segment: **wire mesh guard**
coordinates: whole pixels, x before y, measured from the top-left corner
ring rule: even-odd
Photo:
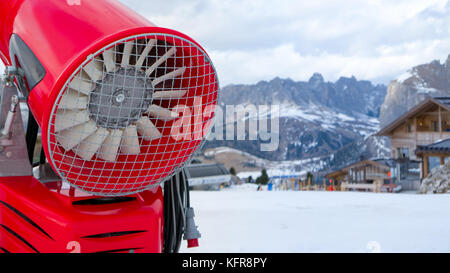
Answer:
[[[52,113],[48,134],[50,155],[53,165],[64,180],[78,188],[97,195],[125,195],[142,191],[157,185],[183,167],[203,141],[204,133],[208,131],[212,121],[214,108],[217,102],[218,81],[214,68],[207,55],[194,43],[176,36],[164,34],[148,34],[122,40],[106,47],[88,60],[73,74],[60,94]]]

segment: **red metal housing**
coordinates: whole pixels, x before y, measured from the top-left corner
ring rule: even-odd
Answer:
[[[163,202],[162,191],[160,187],[131,196],[110,198],[93,197],[82,192],[74,190],[61,190],[61,183],[53,183],[44,185],[32,177],[15,177],[13,178],[0,178],[0,253],[85,253],[108,252],[162,253],[163,244]]]
[[[0,0],[0,56],[6,64],[12,64],[8,52],[10,38],[12,34],[18,35],[36,56],[44,68],[46,73],[42,81],[33,88],[28,98],[28,106],[42,129],[42,142],[47,158],[54,169],[69,182],[77,187],[95,194],[106,195],[128,194],[139,191],[147,186],[153,186],[172,174],[189,159],[203,141],[197,138],[187,141],[174,140],[169,136],[170,128],[164,124],[159,126],[165,128],[162,141],[157,140],[147,143],[141,154],[134,156],[124,155],[115,162],[81,160],[73,155],[67,156],[67,152],[56,145],[53,123],[55,106],[68,81],[89,57],[113,43],[130,37],[154,33],[181,38],[176,46],[185,49],[181,56],[199,56],[205,53],[201,46],[187,36],[174,30],[157,27],[136,13],[115,0],[77,1],[47,0]],[[187,75],[202,75],[200,80],[192,76],[183,79],[183,86],[187,86],[188,92],[184,101],[192,108],[192,113],[205,113],[208,106],[216,105],[218,84],[212,64],[204,58],[196,57],[188,62],[195,62],[186,70]],[[200,117],[200,122],[195,120],[199,115],[192,118],[192,123],[200,124],[201,133],[211,126],[212,115],[209,113]],[[194,100],[199,95],[203,101],[198,111],[193,108]],[[198,126],[192,126],[193,133],[198,132]],[[187,43],[196,45],[198,49],[186,46]],[[104,183],[100,190],[96,183]],[[111,177],[117,177],[116,181],[109,181]]]

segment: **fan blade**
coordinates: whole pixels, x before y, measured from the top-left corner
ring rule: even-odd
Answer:
[[[57,140],[62,146],[66,151],[71,150],[96,131],[97,129],[96,123],[92,121],[84,123],[63,131],[57,135]]]
[[[172,48],[169,50],[160,58],[149,68],[146,71],[146,75],[147,77],[151,75],[155,70],[158,67],[166,61],[173,55],[176,53],[176,48]]]
[[[134,43],[132,42],[129,42],[125,43],[125,44],[122,58],[121,67],[125,68],[129,66],[130,64],[130,57],[133,49]]]
[[[147,141],[152,141],[150,140],[161,138],[162,136],[161,132],[157,129],[153,123],[146,117],[142,117],[137,123],[137,129],[139,134]]]
[[[86,73],[88,74],[92,81],[99,81],[103,79],[103,64],[98,59],[94,59],[90,62],[83,68]]]
[[[153,39],[148,42],[148,43],[141,54],[135,66],[137,70],[140,70],[144,62],[148,56],[148,55],[156,43],[156,40]]]
[[[112,130],[109,135],[104,142],[98,153],[98,157],[103,160],[111,162],[115,162],[118,154],[118,152],[122,138],[123,132],[122,130]]]
[[[81,94],[71,89],[67,89],[63,95],[58,106],[58,109],[72,110],[76,110],[78,109],[82,110],[86,110],[88,105],[88,97]]]
[[[186,95],[187,91],[188,90],[181,90],[177,91],[160,91],[153,93],[152,99],[179,99]]]
[[[135,155],[140,153],[140,148],[139,139],[137,131],[137,127],[133,125],[126,128],[123,135],[121,145],[121,152],[128,155]]]
[[[172,79],[176,77],[180,76],[184,74],[186,70],[186,67],[183,67],[166,74],[160,77],[155,79],[152,83],[154,87],[160,83],[165,81],[169,79]]]
[[[98,128],[96,132],[95,133],[91,135],[82,142],[76,150],[75,153],[83,159],[88,161],[92,159],[93,157],[101,147],[103,143],[105,140],[109,135],[110,134],[108,130],[104,128]]]
[[[165,108],[155,105],[151,105],[148,111],[151,116],[161,120],[168,121],[175,119],[179,117],[179,114],[175,112],[173,112]]]
[[[64,110],[62,111],[58,111],[56,114],[54,128],[55,126],[55,132],[59,132],[66,129],[82,124],[90,120],[89,114],[86,110],[78,111],[68,111]]]
[[[86,95],[89,95],[91,91],[95,90],[95,83],[90,79],[88,77],[84,72],[80,72],[77,76],[73,78],[73,79],[69,85],[69,89],[70,88]]]
[[[104,62],[107,72],[114,72],[116,69],[115,59],[115,55],[114,48],[110,48],[112,49],[106,50],[103,54]]]

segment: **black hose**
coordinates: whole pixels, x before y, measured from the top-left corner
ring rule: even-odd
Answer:
[[[31,111],[29,111],[28,120],[27,130],[26,135],[26,141],[28,153],[29,160],[32,165],[33,163],[34,157],[34,153],[39,127]]]
[[[39,160],[40,165],[42,165],[46,163],[46,157],[44,147],[42,147],[40,155],[40,162]]]
[[[183,171],[176,175],[175,183],[177,183],[174,185],[176,190],[174,193],[176,194],[175,196],[178,200],[178,202],[176,202],[176,220],[177,224],[176,241],[175,248],[177,253],[178,253],[180,248],[183,237],[184,231],[186,225],[185,221],[186,221],[185,215],[186,207],[184,207],[186,197],[185,193],[187,193],[182,185],[183,178],[182,175]]]
[[[173,235],[172,236],[173,231],[173,227],[171,213],[172,209],[171,198],[170,199],[172,189],[171,184],[172,180],[170,178],[170,180],[164,182],[164,214],[163,212],[164,218],[164,241],[163,252],[166,253],[173,253],[173,248],[171,247]]]
[[[163,253],[178,253],[182,242],[186,221],[185,217],[186,205],[189,197],[188,196],[187,181],[185,180],[184,171],[182,171],[175,175],[164,183],[164,242]]]

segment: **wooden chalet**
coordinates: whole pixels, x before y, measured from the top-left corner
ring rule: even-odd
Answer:
[[[383,186],[386,185],[391,184],[392,168],[392,163],[388,160],[375,159],[377,160],[364,160],[357,162],[335,171],[325,176],[326,179],[331,179],[342,191],[351,190],[359,190],[366,191],[381,192]]]
[[[439,97],[437,98],[429,98],[413,108],[380,131],[376,136],[385,136],[390,137],[392,148],[392,158],[397,159],[408,159],[415,160],[419,159],[414,151],[420,146],[424,146],[432,144],[444,139],[450,138],[450,97]]]
[[[411,190],[417,190],[420,185],[420,180],[426,177],[433,168],[438,166],[448,158],[448,154],[442,153],[442,151],[436,152],[443,146],[447,145],[448,141],[442,141],[450,139],[450,97],[437,97],[435,98],[428,98],[421,103],[414,107],[380,131],[376,136],[388,136],[391,140],[391,147],[392,158],[397,161],[397,167],[399,174],[399,182],[405,188]]]

